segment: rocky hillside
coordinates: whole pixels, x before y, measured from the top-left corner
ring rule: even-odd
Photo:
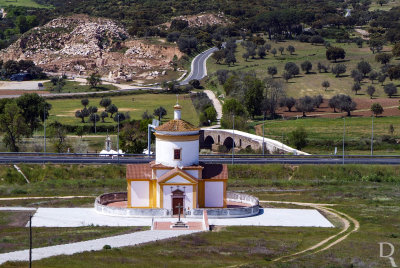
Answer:
[[[188,27],[201,27],[206,26],[221,25],[225,25],[229,23],[229,20],[225,17],[223,13],[220,12],[215,14],[213,13],[203,13],[195,15],[178,16],[178,17],[173,18],[173,20],[180,20],[187,21],[188,23]],[[170,28],[172,22],[168,22],[161,25],[167,27],[165,28]]]
[[[179,58],[183,55],[175,46],[159,44],[151,44],[141,40],[133,40],[122,26],[109,19],[99,18],[94,18],[84,15],[76,15],[69,17],[56,18],[44,26],[35,28],[26,33],[18,40],[6,49],[0,51],[0,58],[7,60],[31,59],[47,72],[58,73],[65,73],[73,75],[87,75],[95,71],[111,79],[129,80],[136,77],[146,77],[146,73],[153,75],[165,74],[166,70],[172,69],[170,64],[175,54]]]

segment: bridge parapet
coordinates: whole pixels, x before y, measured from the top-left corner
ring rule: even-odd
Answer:
[[[200,148],[213,148],[211,146],[224,145],[228,148],[232,148],[233,142],[234,140],[235,148],[246,148],[250,147],[251,149],[256,150],[262,149],[263,143],[263,137],[256,135],[237,130],[234,131],[230,129],[210,129],[202,129],[200,133]],[[272,154],[278,153],[289,153],[299,155],[309,155],[309,154],[295,149],[280,142],[279,141],[267,138],[264,138],[264,148]]]

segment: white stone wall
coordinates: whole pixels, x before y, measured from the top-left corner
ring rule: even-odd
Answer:
[[[193,165],[197,165],[199,161],[199,140],[191,141],[169,141],[158,139],[156,139],[156,164],[162,164],[166,166],[175,167],[181,167]],[[181,149],[181,160],[174,160],[174,149]]]
[[[131,206],[134,207],[149,207],[149,181],[131,181]]]
[[[163,188],[163,208],[168,209],[172,209],[172,191],[175,191],[178,187],[178,186],[174,185],[164,185]],[[184,205],[185,209],[193,209],[193,187],[192,185],[189,185],[185,186],[185,196]],[[179,188],[179,189],[183,191],[183,186],[179,186]]]
[[[224,187],[223,182],[219,181],[215,182],[206,181],[208,182],[205,182],[205,207],[223,207],[224,189]]]

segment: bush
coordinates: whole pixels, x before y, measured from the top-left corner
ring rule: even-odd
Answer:
[[[112,248],[110,245],[105,245],[104,244],[103,249],[108,250]]]

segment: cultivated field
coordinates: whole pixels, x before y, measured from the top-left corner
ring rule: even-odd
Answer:
[[[167,115],[163,118],[163,122],[173,119],[173,107],[176,103],[176,95],[170,94],[137,94],[135,95],[120,96],[114,97],[110,97],[113,103],[119,108],[119,112],[129,112],[131,119],[141,119],[144,112],[147,111],[151,114],[153,114],[154,109],[163,106],[167,111]],[[81,104],[81,99],[63,99],[59,100],[48,100],[52,105],[49,121],[58,121],[64,124],[75,125],[83,125],[80,119],[75,117],[75,111],[84,107]],[[179,103],[182,107],[182,118],[196,126],[199,124],[198,116],[189,96],[187,95],[181,95],[179,98]],[[89,98],[89,106],[97,106],[99,115],[104,109],[99,104],[101,98]],[[112,118],[106,118],[104,123],[98,122],[97,125],[117,125]],[[88,118],[84,119],[87,122]],[[93,124],[91,123],[84,123],[87,124]]]
[[[37,8],[51,8],[48,6],[44,6],[37,3],[33,0],[0,0],[0,7],[3,7],[12,5],[17,6],[21,6]]]

